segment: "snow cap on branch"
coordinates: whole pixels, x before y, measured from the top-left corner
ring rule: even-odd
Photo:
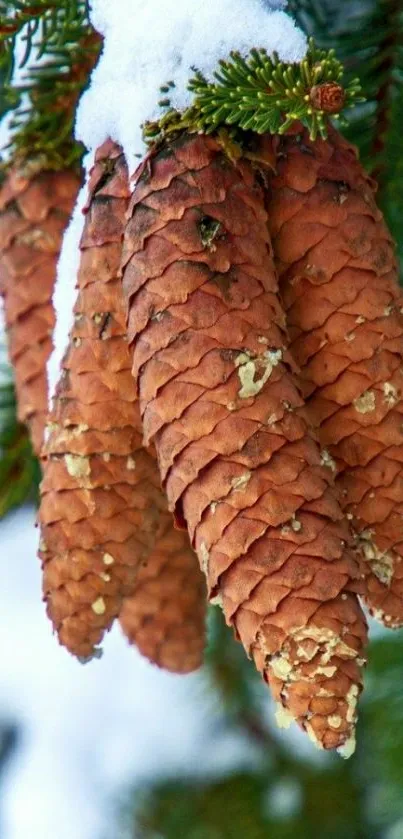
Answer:
[[[190,104],[191,98],[187,86],[195,67],[211,79],[220,59],[228,58],[233,49],[246,56],[252,48],[263,48],[270,54],[276,51],[281,59],[287,62],[298,62],[304,57],[307,47],[305,35],[296,26],[293,20],[282,11],[286,4],[283,0],[203,0],[203,4],[196,0],[126,0],[91,0],[91,18],[94,26],[105,38],[103,51],[89,88],[82,98],[77,115],[76,134],[90,150],[94,150],[109,136],[123,147],[131,172],[138,163],[136,156],[145,152],[140,125],[159,116],[160,87],[168,82],[175,82],[170,97],[173,107],[182,110]]]

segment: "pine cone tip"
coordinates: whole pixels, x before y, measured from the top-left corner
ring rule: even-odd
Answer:
[[[92,653],[86,656],[76,656],[77,660],[80,664],[84,665],[91,662],[96,659],[100,660],[103,656],[103,647],[94,647]]]
[[[353,621],[348,621],[340,627],[335,624],[333,629],[323,626],[323,619],[327,615],[323,612],[316,624],[291,631],[282,646],[275,651],[274,628],[262,633],[254,652],[256,664],[269,684],[277,704],[276,719],[279,728],[288,728],[293,721],[297,722],[318,749],[335,750],[346,759],[353,754],[355,745],[355,726],[357,718],[357,704],[362,685],[361,670],[366,660],[362,657],[363,637],[363,628]],[[342,596],[346,608],[345,616],[353,605],[355,599],[347,596],[347,600]],[[337,602],[332,607],[335,614]],[[332,623],[327,612],[328,624]]]

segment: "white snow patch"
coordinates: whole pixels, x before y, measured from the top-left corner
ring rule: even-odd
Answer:
[[[136,156],[144,153],[140,124],[149,119],[155,119],[161,113],[157,103],[163,97],[159,88],[172,80],[175,84],[171,97],[172,105],[181,110],[192,101],[187,86],[195,66],[211,79],[220,58],[227,58],[233,49],[246,56],[252,47],[265,48],[269,54],[277,51],[281,59],[288,62],[301,61],[307,50],[306,36],[284,12],[285,0],[206,0],[202,3],[197,0],[148,0],[92,0],[91,17],[93,25],[105,38],[101,59],[93,72],[90,86],[81,99],[76,119],[76,135],[92,151],[110,136],[123,147],[131,172],[138,163]]]
[[[73,324],[73,311],[76,295],[76,281],[80,260],[79,242],[81,238],[84,222],[84,215],[82,211],[86,201],[88,175],[87,179],[79,193],[73,214],[64,235],[63,242],[58,264],[56,281],[53,296],[53,304],[55,312],[56,322],[53,337],[53,350],[47,364],[48,392],[49,406],[51,407],[52,401],[60,374],[63,357],[68,346],[70,330]],[[93,163],[93,156],[90,152],[85,159],[84,164],[88,173]]]

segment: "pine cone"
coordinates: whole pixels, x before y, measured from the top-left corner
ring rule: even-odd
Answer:
[[[159,598],[153,597],[156,608],[168,596],[166,579],[158,579],[160,566],[172,560],[168,554],[163,558],[164,545],[173,539],[183,575],[172,575],[179,587],[186,579],[189,589],[188,598],[170,582],[172,597],[183,603],[184,617],[192,626],[193,636],[186,625],[181,636],[176,623],[181,616],[181,606],[177,604],[175,614],[176,662],[179,669],[200,666],[204,640],[204,602],[200,571],[183,534],[173,537],[172,517],[167,511],[155,460],[142,446],[141,426],[126,337],[126,317],[118,270],[125,212],[129,195],[126,166],[119,148],[108,141],[99,151],[90,181],[88,211],[81,243],[81,260],[74,322],[51,417],[49,437],[44,448],[41,516],[43,544],[41,550],[44,574],[44,591],[49,615],[58,631],[60,641],[73,653],[83,658],[90,657],[125,602],[124,615],[135,614],[146,590],[150,595],[152,586],[147,584],[147,576],[154,576],[154,589],[159,586]],[[148,626],[151,639],[147,647],[143,629],[125,621],[126,632],[152,659],[157,631],[149,597]],[[175,666],[169,612],[167,608],[164,620],[165,638],[161,637],[162,623],[158,625],[159,641],[167,644],[165,657],[159,648],[155,650],[159,662]],[[193,617],[188,615],[189,601],[198,601]],[[142,567],[137,580],[138,566],[147,560],[147,570]],[[158,533],[156,551],[149,555]],[[183,662],[180,657],[179,639],[182,645]]]
[[[401,474],[403,458],[403,319],[393,243],[374,198],[375,187],[358,162],[356,151],[335,131],[331,129],[328,141],[310,141],[306,131],[286,137],[278,142],[277,175],[272,181],[268,204],[269,222],[291,338],[291,352],[301,368],[301,383],[311,422],[319,433],[323,459],[335,474],[343,508],[351,522],[357,543],[364,559],[365,587],[364,598],[373,615],[389,626],[403,625],[403,482]]]
[[[52,348],[51,336],[54,324],[52,296],[61,241],[79,189],[79,179],[75,171],[37,171],[28,166],[15,167],[9,171],[0,190],[0,292],[4,300],[5,317],[8,332],[9,354],[15,372],[18,418],[28,424],[34,449],[38,454],[42,443],[47,409],[46,364]]]
[[[133,346],[133,374],[137,377],[145,438],[155,442],[163,482],[178,523],[186,526],[207,577],[210,599],[221,602],[227,620],[271,686],[284,718],[294,717],[320,747],[352,750],[356,702],[361,686],[360,664],[367,626],[356,597],[345,589],[359,571],[347,548],[349,533],[331,486],[331,473],[320,464],[320,451],[310,435],[301,408],[303,403],[294,381],[270,248],[263,194],[253,169],[247,162],[230,163],[213,138],[184,136],[147,159],[138,172],[139,179],[130,204],[123,252],[124,286],[129,303],[129,338]]]
[[[205,642],[205,629],[206,593],[204,581],[196,556],[189,546],[186,532],[175,530],[172,525],[172,515],[161,515],[161,523],[155,547],[150,555],[142,564],[138,573],[134,595],[124,598],[119,618],[123,631],[130,642],[136,645],[140,652],[159,667],[175,673],[189,673],[201,667]]]

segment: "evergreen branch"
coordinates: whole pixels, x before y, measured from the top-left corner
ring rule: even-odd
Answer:
[[[306,57],[298,64],[284,64],[275,53],[272,58],[263,50],[252,50],[248,57],[244,59],[238,52],[233,52],[227,61],[220,61],[219,68],[214,75],[215,81],[210,82],[197,70],[189,83],[189,89],[193,95],[193,104],[182,115],[171,109],[169,97],[159,103],[168,110],[157,123],[147,123],[144,128],[145,139],[151,143],[157,141],[170,132],[185,129],[210,134],[225,126],[234,127],[260,134],[268,132],[282,134],[297,120],[309,130],[312,140],[318,136],[327,137],[327,118],[331,115],[342,121],[341,111],[363,100],[359,98],[360,86],[358,79],[352,79],[347,86],[343,86],[343,66],[336,58],[333,50],[327,51],[319,50],[311,39]],[[162,91],[166,93],[168,89],[164,87]]]
[[[18,36],[22,37],[26,45],[25,53],[22,64],[23,67],[30,57],[34,44],[34,37],[41,28],[41,40],[40,55],[56,42],[62,44],[68,41],[74,41],[75,33],[89,25],[89,10],[87,0],[33,0],[24,0],[20,2],[14,0],[13,7],[13,15],[7,14],[7,7],[4,13],[0,15],[0,43],[4,43],[12,56],[16,40]]]
[[[64,168],[81,159],[83,147],[73,139],[73,127],[75,106],[99,54],[100,39],[90,25],[87,0],[67,0],[32,2],[16,3],[14,17],[2,17],[0,25],[0,72],[4,79],[4,97],[15,110],[11,124],[11,140],[9,145],[12,151],[12,157],[22,162],[27,158],[37,157],[46,168]],[[25,54],[19,66],[23,66],[34,50],[37,63],[28,70],[24,83],[17,86],[11,83],[17,35],[26,42]],[[15,108],[16,100],[20,104]]]
[[[82,145],[74,140],[73,133],[75,106],[98,54],[99,42],[95,36],[89,36],[87,44],[79,43],[72,48],[67,61],[50,63],[43,67],[33,67],[30,72],[29,84],[20,87],[20,92],[28,94],[30,102],[27,114],[20,108],[16,112],[11,124],[12,137],[11,142],[15,157],[19,159],[38,157],[45,160],[47,168],[62,169],[81,159],[82,153]]]
[[[332,0],[289,0],[290,10],[297,21],[323,48],[334,46],[346,68],[346,77],[360,73],[361,88],[369,106],[363,111],[358,110],[352,127],[362,154],[369,162],[374,163],[374,158],[384,153],[393,100],[402,89],[403,75],[403,0],[363,0],[358,4],[349,0],[342,4]],[[366,137],[364,144],[362,138],[363,130]]]

